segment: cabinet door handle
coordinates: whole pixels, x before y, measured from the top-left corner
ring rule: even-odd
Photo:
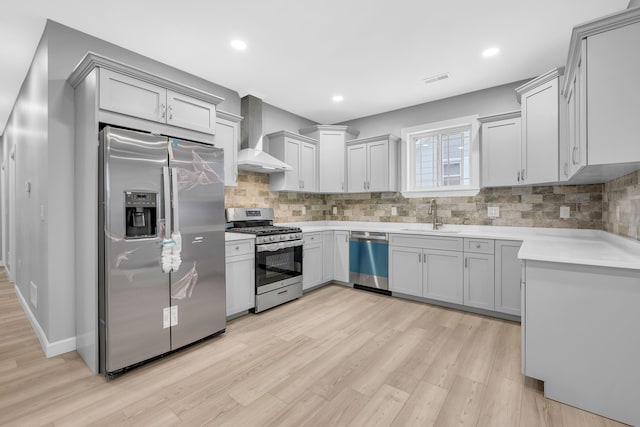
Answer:
[[[565,162],[564,165],[564,174],[567,178],[569,173],[568,169],[569,167],[569,166],[567,162]]]
[[[172,106],[170,104],[168,107],[169,115],[169,119],[172,120],[173,118],[172,110]]]
[[[573,147],[572,152],[572,164],[574,165],[578,164],[578,160],[576,160],[576,156],[577,152],[579,155],[578,147]]]
[[[166,116],[166,109],[165,104],[161,104],[161,117],[164,119]]]
[[[420,264],[422,262],[421,257],[421,253],[418,254],[418,260]]]
[[[525,169],[522,169],[521,174],[521,179],[524,183],[525,179]]]
[[[465,257],[464,266],[464,268],[467,268],[468,266],[468,257]]]
[[[518,171],[517,174],[517,181],[520,182],[521,180],[520,175],[520,171]]]

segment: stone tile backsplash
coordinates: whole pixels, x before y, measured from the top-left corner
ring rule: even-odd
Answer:
[[[437,197],[439,217],[449,224],[548,227],[603,229],[603,185],[586,185],[485,188],[475,197]],[[269,175],[243,171],[239,171],[239,183],[237,187],[225,189],[225,206],[230,207],[256,207],[265,206],[274,208],[277,222],[290,222],[320,220],[376,221],[387,222],[431,222],[431,217],[428,213],[429,198],[406,199],[399,193],[372,193],[325,195],[301,193],[276,193],[269,191]],[[572,212],[569,220],[559,219],[560,206],[568,206]],[[486,211],[489,206],[500,207],[500,217],[489,218]],[[391,207],[396,207],[399,215],[391,216]],[[334,206],[339,210],[337,215],[331,214]]]
[[[606,231],[622,236],[640,240],[640,171],[635,172],[609,182],[604,185],[603,209],[603,226]]]

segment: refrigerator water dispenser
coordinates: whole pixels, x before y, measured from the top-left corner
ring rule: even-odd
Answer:
[[[125,238],[129,239],[157,237],[157,193],[151,192],[125,191],[125,217],[126,229]]]

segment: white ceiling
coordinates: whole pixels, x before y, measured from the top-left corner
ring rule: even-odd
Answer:
[[[464,0],[460,1],[406,0],[240,0],[236,1],[174,0],[14,0],[3,4],[0,19],[0,130],[4,130],[5,124],[48,18],[132,50],[237,91],[242,96],[249,93],[262,97],[266,102],[321,123],[330,124],[524,79],[565,63],[572,26],[625,8],[629,0]],[[450,79],[425,86],[423,78],[449,71]],[[247,51],[239,52],[230,48],[229,41],[239,37],[248,43]],[[481,58],[481,50],[491,46],[500,46],[501,54],[489,59]],[[346,99],[340,104],[333,103],[330,98],[339,92]]]

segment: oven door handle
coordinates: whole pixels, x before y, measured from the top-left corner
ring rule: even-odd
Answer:
[[[279,250],[288,248],[292,247],[303,246],[303,240],[293,240],[295,241],[275,242],[277,243],[262,244],[256,245],[256,252],[274,252]]]

